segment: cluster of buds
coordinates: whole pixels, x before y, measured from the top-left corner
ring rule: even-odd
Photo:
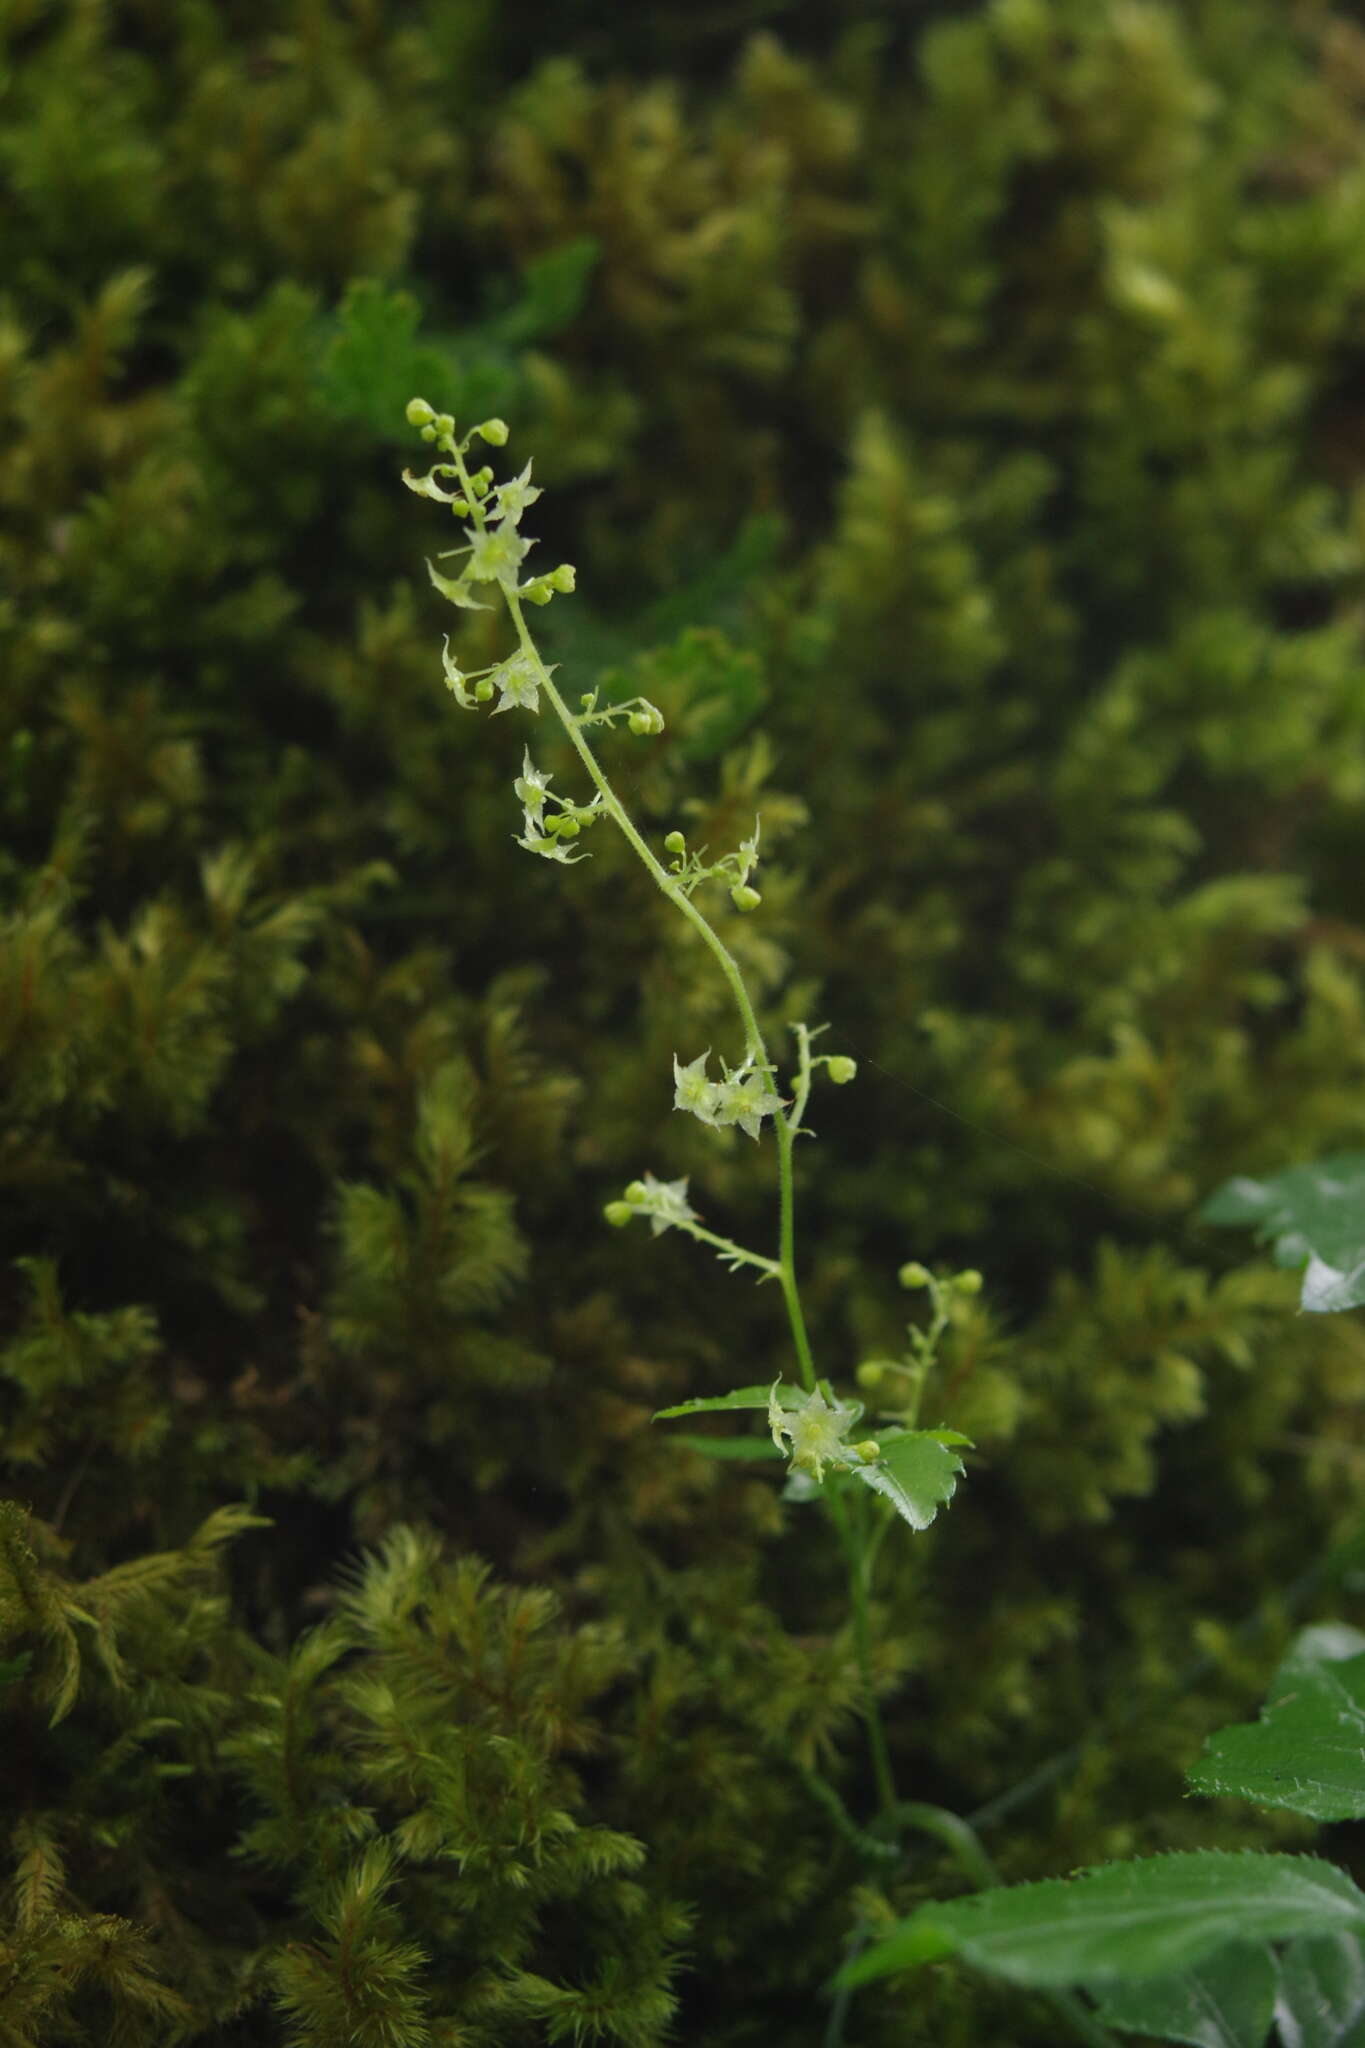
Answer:
[[[672,1226],[698,1222],[698,1216],[687,1201],[687,1177],[671,1182],[661,1182],[649,1171],[641,1179],[631,1182],[625,1190],[624,1199],[607,1203],[604,1213],[608,1222],[620,1228],[638,1216],[650,1218],[652,1235],[658,1236]]]
[[[459,556],[466,558],[457,576],[445,576],[427,561],[433,586],[461,609],[488,609],[479,592],[479,586],[495,582],[508,598],[542,605],[576,586],[573,565],[562,564],[546,574],[519,581],[521,566],[533,542],[519,533],[522,514],[542,494],[530,481],[531,463],[516,477],[495,486],[491,467],[470,468],[465,459],[475,437],[496,448],[506,445],[509,429],[501,419],[485,420],[456,441],[454,416],[437,413],[424,399],[414,398],[407,407],[407,420],[452,459],[435,464],[423,477],[405,469],[402,481],[417,494],[449,506],[456,517],[473,521],[463,528],[466,546],[442,552],[438,559]],[[460,703],[487,701],[476,694],[472,700],[456,691]]]
[[[663,714],[650,700],[640,696],[619,704],[599,706],[598,694],[595,690],[584,695],[580,701],[580,710],[574,717],[574,724],[581,728],[596,725],[611,726],[618,721],[626,722],[630,731],[637,736],[661,734],[665,725]]]
[[[524,849],[564,864],[572,864],[588,856],[582,850],[572,851],[571,846],[584,828],[594,823],[603,802],[600,793],[584,806],[549,791],[550,774],[536,768],[531,761],[528,749],[524,749],[522,773],[514,782],[514,790],[523,808],[524,832],[515,839]]]
[[[903,1264],[897,1273],[900,1284],[908,1290],[928,1289],[930,1297],[930,1321],[927,1328],[908,1326],[909,1350],[897,1359],[876,1358],[864,1361],[857,1369],[856,1380],[882,1415],[896,1415],[912,1422],[917,1414],[925,1382],[935,1362],[938,1345],[949,1324],[967,1314],[966,1303],[981,1292],[983,1283],[980,1271],[969,1268],[950,1275],[938,1276],[916,1260]]]
[[[749,878],[759,858],[758,847],[761,819],[756,818],[754,833],[735,850],[710,864],[704,861],[705,847],[689,854],[684,833],[678,830],[670,831],[665,838],[664,847],[671,857],[671,871],[683,893],[690,897],[702,881],[716,879],[728,884],[732,901],[737,909],[747,912],[757,908],[762,899],[759,891],[751,885]]]

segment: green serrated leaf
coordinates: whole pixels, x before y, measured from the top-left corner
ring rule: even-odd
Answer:
[[[881,1456],[876,1462],[855,1469],[854,1476],[892,1502],[899,1514],[917,1531],[929,1527],[939,1508],[951,1498],[964,1467],[951,1445],[970,1441],[953,1431],[909,1431],[896,1436],[881,1436]]]
[[[1315,1312],[1333,1312],[1365,1303],[1365,1152],[1342,1152],[1260,1181],[1240,1176],[1224,1184],[1197,1211],[1201,1220],[1218,1224],[1251,1226],[1262,1243],[1273,1241],[1276,1264],[1296,1268],[1309,1261],[1301,1306]]]
[[[1282,1807],[1324,1822],[1365,1817],[1365,1652],[1340,1656],[1337,1642],[1320,1629],[1299,1637],[1275,1675],[1259,1722],[1225,1728],[1208,1739],[1201,1757],[1188,1774],[1188,1783],[1200,1793],[1249,1799],[1266,1806]]]
[[[1344,1934],[1292,1942],[1281,1956],[1280,1987],[1275,2016],[1283,2048],[1365,2048],[1365,1951],[1358,1936]]]
[[[765,1385],[740,1388],[720,1396],[693,1399],[656,1412],[651,1418],[655,1421],[708,1412],[720,1412],[740,1410],[767,1410],[771,1388]],[[807,1398],[804,1390],[784,1383],[778,1387],[778,1401],[784,1407],[798,1406]]]
[[[1200,1965],[1181,1974],[1108,1989],[1100,1995],[1098,2018],[1107,2025],[1164,2042],[1185,2044],[1185,2048],[1263,2048],[1275,2012],[1278,1972],[1272,1950],[1239,1944],[1219,1951]]]
[[[1318,1859],[1280,1854],[1191,1851],[1102,1866],[1076,1876],[980,1893],[961,1900],[925,1905],[840,1973],[835,1982],[851,1988],[943,1956],[957,1955],[984,1972],[1033,1987],[1092,1985],[1170,1976],[1194,1969],[1233,1941],[1260,1942],[1365,1930],[1365,1896],[1344,1872]]]

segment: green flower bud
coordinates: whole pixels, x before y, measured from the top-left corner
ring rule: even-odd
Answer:
[[[682,854],[685,850],[686,843],[684,835],[681,831],[673,830],[666,835],[663,843],[666,850],[674,854]]]
[[[730,890],[731,898],[737,909],[747,912],[756,908],[762,900],[760,892],[746,884],[737,884]]]
[[[497,447],[505,446],[510,435],[507,424],[499,418],[493,418],[483,422],[473,430],[488,444]]]
[[[474,697],[481,702],[489,702],[495,693],[495,687],[490,677],[484,677],[474,684]]]
[[[643,736],[651,731],[651,722],[646,712],[638,710],[629,714],[628,725],[630,732],[638,736]]]
[[[868,1439],[853,1445],[854,1454],[865,1463],[871,1463],[880,1457],[880,1446],[878,1442]]]
[[[847,1084],[855,1078],[857,1069],[856,1061],[846,1056],[832,1056],[826,1062],[827,1070],[830,1080],[837,1085]]]
[[[882,1361],[870,1360],[862,1363],[857,1367],[855,1375],[856,1381],[860,1388],[869,1393],[876,1393],[882,1386],[886,1376],[886,1367]]]
[[[967,1269],[954,1276],[952,1283],[955,1290],[961,1294],[973,1296],[981,1292],[983,1281],[981,1273],[975,1269]]]
[[[429,426],[435,417],[433,408],[423,398],[413,397],[406,407],[406,418],[409,424],[415,427]]]
[[[647,1202],[649,1198],[649,1189],[643,1181],[636,1180],[631,1182],[625,1191],[625,1198],[628,1204],[637,1205]]]
[[[578,819],[567,813],[561,813],[547,819],[547,829],[558,833],[559,837],[568,838],[577,837],[582,828]]]
[[[603,1213],[608,1223],[617,1228],[625,1226],[632,1220],[635,1213],[630,1204],[622,1200],[614,1200],[605,1205]]]
[[[438,434],[447,437],[453,435],[455,424],[454,417],[446,412],[435,416],[434,424]]]
[[[540,577],[529,581],[521,586],[518,592],[519,596],[529,602],[541,606],[551,603],[554,593],[554,589],[548,577]]]
[[[924,1266],[917,1262],[909,1262],[901,1267],[898,1274],[899,1284],[908,1289],[931,1285],[931,1276]]]
[[[437,438],[437,431],[434,425],[427,425],[422,428],[421,433],[421,438],[427,442],[434,442]]]
[[[546,579],[555,590],[564,594],[574,592],[576,585],[576,573],[573,565],[565,563],[557,566]]]

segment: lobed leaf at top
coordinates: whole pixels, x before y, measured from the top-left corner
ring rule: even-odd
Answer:
[[[1260,1242],[1272,1242],[1275,1263],[1288,1268],[1305,1267],[1301,1307],[1322,1314],[1365,1304],[1365,1152],[1342,1152],[1260,1181],[1242,1175],[1223,1184],[1196,1212],[1204,1222],[1255,1227]]]
[[[1201,1758],[1186,1775],[1198,1793],[1239,1797],[1290,1810],[1326,1823],[1365,1817],[1365,1640],[1354,1631],[1314,1628],[1300,1635],[1275,1675],[1259,1722],[1225,1728],[1208,1739]]]
[[[1314,1857],[1192,1850],[1102,1866],[1073,1877],[982,1892],[959,1900],[924,1905],[838,1975],[836,1983],[849,1989],[933,1960],[954,1955],[990,1975],[1041,1988],[1167,1977],[1192,1969],[1228,1945],[1365,1930],[1365,1896],[1344,1872]]]
[[[965,1467],[955,1448],[970,1441],[957,1431],[909,1431],[897,1436],[881,1435],[881,1458],[857,1471],[856,1478],[889,1500],[914,1530],[923,1531],[935,1518],[939,1507],[950,1501]]]

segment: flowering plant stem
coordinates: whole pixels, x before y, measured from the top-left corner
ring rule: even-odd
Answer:
[[[702,912],[658,860],[630,819],[567,703],[556,688],[528,626],[520,598],[508,590],[505,597],[522,650],[610,816],[665,897],[689,921],[714,956],[732,994],[744,1034],[745,1053],[759,1071],[776,1078],[739,965]],[[846,1561],[857,1659],[863,1686],[863,1707],[879,1804],[887,1812],[897,1802],[889,1752],[874,1685],[869,1604],[871,1558],[862,1537],[865,1522],[860,1514],[857,1528],[844,1500],[829,1490],[822,1496]],[[809,1092],[809,1063],[803,1058],[801,1079],[791,1109],[777,1114],[775,1124],[779,1195],[779,1252],[776,1264],[802,1384],[813,1393],[818,1380],[796,1274],[793,1146]]]
[[[521,590],[502,576],[497,579],[516,633],[524,665],[558,718],[596,792],[602,811],[611,818],[663,895],[692,926],[715,959],[733,998],[743,1033],[745,1063],[774,1085],[777,1077],[738,963],[681,881],[659,861],[623,807],[584,732],[582,722],[562,696],[529,628]],[[855,1650],[862,1682],[864,1714],[879,1805],[888,1814],[897,1800],[888,1748],[876,1695],[872,1661],[869,1598],[872,1556],[867,1543],[866,1515],[849,1512],[849,1504],[831,1489],[822,1496],[847,1565]],[[795,1204],[793,1149],[810,1091],[810,1031],[799,1025],[800,1069],[791,1103],[775,1113],[779,1203],[779,1252],[775,1264],[803,1388],[815,1394],[817,1376],[796,1274]],[[458,486],[458,501],[469,511],[476,536],[487,532],[486,483],[481,491],[465,460],[465,447],[455,441],[453,431],[438,435]]]
[[[584,857],[576,841],[602,815],[610,816],[662,894],[690,924],[713,956],[730,991],[744,1035],[743,1061],[717,1081],[708,1074],[709,1049],[685,1065],[674,1055],[675,1105],[715,1128],[735,1125],[757,1140],[764,1116],[774,1120],[779,1198],[778,1257],[757,1254],[703,1228],[686,1198],[687,1180],[664,1184],[648,1173],[605,1211],[613,1223],[648,1218],[655,1233],[676,1226],[713,1247],[732,1268],[746,1265],[780,1284],[801,1382],[739,1388],[662,1411],[659,1420],[698,1409],[766,1409],[773,1444],[790,1459],[791,1485],[807,1496],[819,1492],[847,1567],[854,1644],[879,1811],[867,1829],[856,1827],[833,1788],[802,1768],[802,1778],[847,1840],[871,1863],[899,1860],[907,1831],[935,1834],[977,1883],[992,1887],[999,1879],[969,1824],[937,1807],[898,1802],[876,1694],[871,1639],[870,1593],[876,1555],[894,1516],[922,1530],[954,1492],[965,1438],[952,1430],[914,1428],[925,1377],[958,1298],[978,1292],[982,1276],[973,1270],[942,1280],[912,1261],[899,1272],[902,1285],[930,1289],[933,1314],[928,1332],[912,1327],[910,1354],[899,1362],[867,1361],[857,1374],[890,1421],[878,1440],[846,1441],[863,1403],[839,1400],[816,1371],[797,1280],[793,1156],[817,1066],[836,1084],[853,1079],[856,1063],[845,1055],[812,1054],[813,1030],[796,1022],[797,1070],[784,1100],[739,964],[691,895],[702,882],[720,880],[742,913],[762,901],[749,879],[758,858],[759,825],[738,850],[707,864],[676,830],[663,841],[673,866],[662,864],[631,821],[585,734],[588,727],[625,721],[636,735],[660,732],[664,717],[647,699],[602,707],[590,692],[576,713],[562,696],[527,624],[526,603],[544,604],[575,585],[571,566],[518,580],[529,546],[518,530],[523,511],[539,496],[529,470],[495,487],[490,467],[471,471],[465,456],[475,438],[501,448],[509,436],[504,422],[489,419],[456,440],[454,419],[414,398],[407,418],[444,457],[422,478],[405,471],[407,486],[471,522],[462,529],[467,545],[447,552],[468,558],[455,577],[428,566],[432,584],[460,609],[486,610],[484,588],[499,587],[519,642],[515,654],[474,676],[463,673],[445,645],[446,681],[460,706],[471,710],[498,697],[494,712],[551,706],[594,789],[587,804],[558,794],[526,749],[515,789],[525,812],[522,848],[565,865]],[[1053,2005],[1079,2037],[1095,2045],[1110,2039],[1081,2002],[1060,1991]],[[839,1991],[826,2039],[832,2048],[842,2041],[848,1991]]]

